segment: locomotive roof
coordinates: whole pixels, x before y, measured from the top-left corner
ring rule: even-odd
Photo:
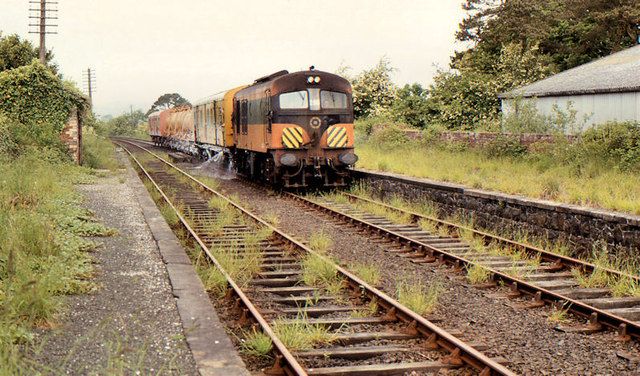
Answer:
[[[306,85],[306,81],[309,76],[317,76],[321,77],[321,82],[318,86],[324,89],[335,90],[351,94],[352,90],[349,81],[340,76],[332,73],[316,70],[309,70],[290,73],[286,70],[282,70],[256,79],[253,84],[247,86],[241,90],[250,92],[258,89],[263,90],[269,88],[273,94],[277,94],[293,90],[299,90],[301,86]],[[198,100],[193,103],[193,107],[208,103],[214,100],[222,99],[229,90],[225,90]]]
[[[251,85],[241,91],[245,94],[256,91],[270,89],[273,96],[281,93],[298,90],[313,85],[326,90],[334,90],[350,94],[352,91],[351,85],[348,80],[338,75],[332,73],[316,70],[308,70],[289,73],[284,73],[287,71],[280,71],[268,76],[263,77],[257,80]],[[320,77],[320,82],[316,84],[307,84],[308,77]]]

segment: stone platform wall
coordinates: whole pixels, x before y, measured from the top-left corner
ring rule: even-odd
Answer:
[[[640,247],[640,217],[618,213],[508,195],[492,192],[470,189],[460,185],[407,177],[388,173],[373,173],[357,170],[353,172],[356,179],[365,183],[380,197],[397,195],[412,201],[427,201],[435,204],[446,215],[463,214],[472,217],[477,226],[491,231],[512,230],[525,230],[530,233],[552,239],[568,240],[573,248],[574,256],[584,256],[592,251],[594,244],[606,244],[610,253],[626,257],[638,257],[637,252]]]

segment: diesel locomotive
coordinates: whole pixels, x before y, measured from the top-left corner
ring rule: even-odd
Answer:
[[[197,103],[192,107],[179,107],[151,114],[149,118],[149,130],[151,138],[156,144],[170,147],[208,158],[223,156],[230,159],[239,174],[276,186],[289,187],[306,187],[313,186],[330,187],[347,185],[349,180],[348,168],[354,165],[358,159],[354,151],[354,140],[352,88],[347,80],[334,74],[318,71],[311,66],[310,70],[291,73],[285,70],[257,79],[252,84],[235,88],[215,95]]]

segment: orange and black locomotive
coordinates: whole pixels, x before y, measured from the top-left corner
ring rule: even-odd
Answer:
[[[282,71],[257,79],[253,84],[233,89],[198,103],[190,109],[178,108],[152,114],[149,120],[151,137],[156,143],[174,147],[208,157],[222,153],[230,158],[239,173],[254,179],[285,187],[332,186],[342,186],[348,184],[348,168],[354,165],[357,160],[354,150],[353,106],[351,86],[347,80],[331,73],[317,71],[312,69],[293,73]]]

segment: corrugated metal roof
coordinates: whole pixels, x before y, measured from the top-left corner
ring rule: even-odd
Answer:
[[[630,92],[640,91],[640,45],[638,45],[580,66],[573,68],[526,86],[499,95],[500,98],[527,97],[537,97],[571,95],[603,93]]]

